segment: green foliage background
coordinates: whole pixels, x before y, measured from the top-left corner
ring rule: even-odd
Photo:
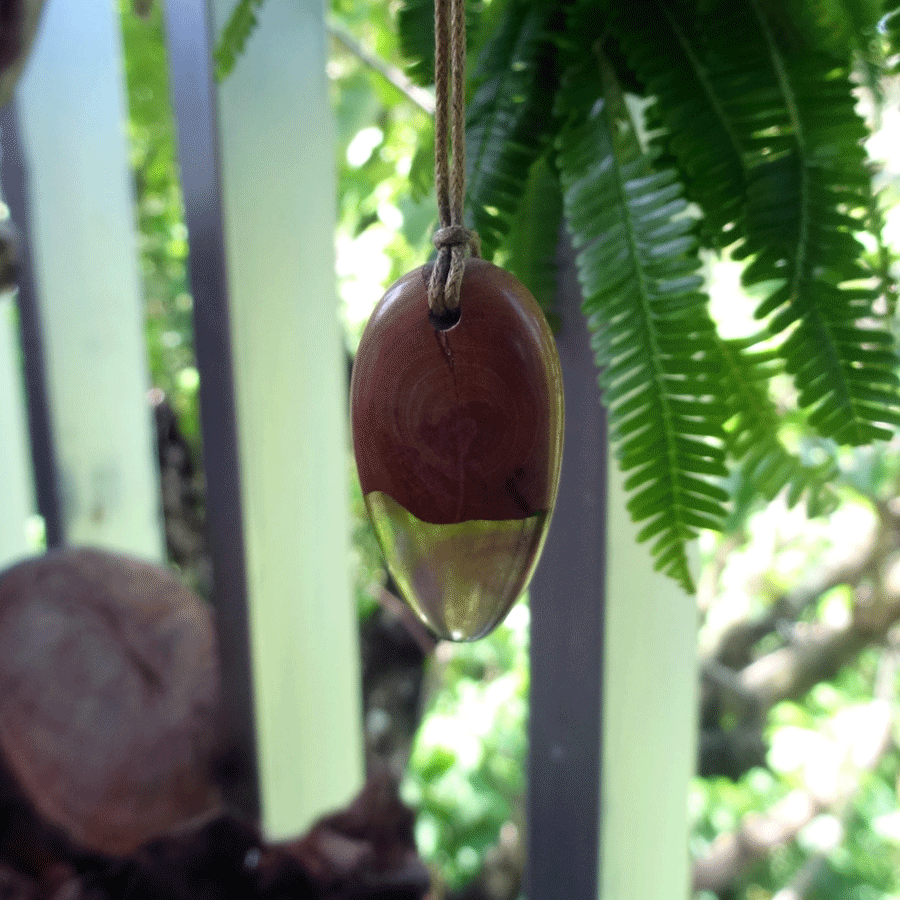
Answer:
[[[553,316],[554,252],[563,217],[579,252],[579,270],[620,461],[629,474],[633,515],[642,522],[662,568],[687,585],[691,579],[683,547],[700,532],[705,563],[700,579],[701,599],[723,553],[730,561],[713,579],[720,599],[707,603],[704,637],[742,596],[748,618],[770,609],[782,590],[813,572],[844,539],[815,516],[889,500],[900,492],[898,441],[866,447],[873,438],[891,438],[896,420],[896,266],[882,227],[898,200],[898,186],[862,153],[867,128],[851,89],[869,84],[873,121],[884,90],[886,115],[898,101],[883,73],[897,70],[900,15],[882,21],[895,2],[652,0],[640,18],[611,2],[488,0],[470,3],[469,212],[489,255],[518,274]],[[527,610],[521,610],[487,642],[446,652],[434,665],[435,690],[413,755],[406,790],[420,810],[420,838],[447,889],[458,888],[480,870],[503,825],[520,826],[527,686]],[[434,223],[429,116],[335,41],[328,66],[338,129],[339,212],[337,262],[348,349],[352,351],[367,313],[389,283],[427,257]],[[140,19],[122,2],[152,380],[172,397],[190,439],[197,442],[197,375],[191,343],[191,301],[185,278],[186,237],[176,170],[160,9]],[[900,826],[896,818],[898,754],[893,750],[863,782],[837,849],[829,850],[810,899],[900,897]],[[361,43],[426,85],[430,79],[431,8],[422,0],[389,3],[332,0],[331,17]],[[777,754],[736,781],[697,779],[691,800],[696,855],[747,812],[764,811],[798,784],[799,770],[782,767]],[[882,648],[873,648],[830,683],[771,712],[766,733],[775,749],[790,735],[826,733],[840,711],[870,702]],[[734,900],[771,898],[823,846],[812,829],[745,873]],[[360,612],[368,610],[383,573],[362,519],[357,530]],[[252,33],[253,17],[243,18],[218,61],[223,74]],[[744,285],[724,291],[714,277],[725,265],[742,271]],[[848,600],[830,596],[808,614],[811,622],[826,618]]]
[[[122,0],[120,6],[125,52],[125,72],[130,110],[129,129],[138,219],[139,245],[146,305],[146,331],[152,382],[171,398],[188,437],[197,444],[199,440],[199,418],[197,402],[199,379],[195,365],[192,330],[192,301],[186,280],[187,235],[175,153],[174,119],[169,100],[168,70],[160,5],[153,5],[145,19],[134,14],[129,4]]]

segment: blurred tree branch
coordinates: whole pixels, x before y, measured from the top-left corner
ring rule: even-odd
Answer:
[[[792,840],[819,814],[828,811],[844,820],[848,816],[866,774],[874,770],[893,743],[894,714],[891,700],[896,663],[894,650],[883,654],[875,689],[876,699],[872,701],[856,728],[842,735],[842,740],[835,750],[835,777],[830,785],[807,785],[792,792],[765,814],[746,814],[736,831],[718,836],[706,855],[695,862],[693,876],[694,892],[704,890],[720,893],[732,886],[750,864]],[[801,868],[790,885],[779,892],[773,900],[804,900],[825,863],[825,854],[815,854]]]
[[[361,62],[379,74],[402,93],[408,100],[430,115],[434,115],[434,99],[431,93],[415,84],[402,70],[383,59],[362,44],[342,26],[333,21],[329,21],[328,30],[332,37]]]
[[[833,560],[830,565],[817,572],[808,580],[776,599],[766,615],[756,619],[738,621],[723,632],[716,643],[706,653],[706,659],[714,659],[732,669],[739,669],[751,662],[754,649],[762,639],[776,632],[786,624],[793,624],[824,594],[841,585],[857,585],[865,576],[873,573],[878,562],[890,548],[882,545],[891,542],[893,529],[886,515],[882,515],[883,528],[873,536],[871,541],[851,554]]]
[[[826,868],[829,853],[837,847],[850,819],[855,802],[862,786],[862,778],[854,790],[832,811],[839,816],[840,826],[833,841],[810,857],[787,886],[783,888],[774,896],[772,900],[805,900]],[[897,674],[898,660],[896,649],[892,649],[882,655],[876,679],[875,695],[886,710],[887,716],[886,727],[883,731],[884,744],[880,747],[875,743],[874,752],[861,766],[861,775],[874,770],[881,758],[891,745],[891,733],[895,723],[891,708],[894,680]]]
[[[881,523],[871,541],[773,603],[772,611],[759,619],[740,622],[728,629],[702,659],[701,732],[698,772],[703,777],[722,775],[736,779],[755,765],[764,765],[767,747],[763,736],[766,714],[778,702],[801,699],[813,686],[832,677],[868,647],[883,642],[892,626],[900,620],[900,586],[889,572],[900,547],[900,531],[896,517],[885,503],[877,507]],[[799,618],[829,590],[844,584],[853,589],[855,600],[847,624],[841,626],[798,622]],[[763,639],[779,633],[785,638],[782,646],[754,658],[754,651]]]

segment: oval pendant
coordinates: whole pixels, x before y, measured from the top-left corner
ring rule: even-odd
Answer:
[[[466,261],[457,323],[443,328],[431,323],[427,299],[430,264],[409,273],[390,287],[373,312],[362,337],[352,374],[351,403],[354,448],[365,504],[390,571],[407,603],[433,631],[447,640],[475,640],[495,628],[530,582],[545,537],[557,491],[561,463],[564,409],[561,372],[555,344],[543,314],[533,297],[511,274],[481,259]]]

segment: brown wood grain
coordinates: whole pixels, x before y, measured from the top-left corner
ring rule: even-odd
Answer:
[[[515,520],[550,510],[559,478],[563,408],[561,377],[554,341],[541,310],[529,292],[509,273],[481,259],[467,262],[461,293],[459,322],[447,330],[437,330],[428,318],[427,291],[430,266],[424,266],[396,281],[376,307],[364,333],[355,362],[351,390],[354,445],[363,492],[382,491],[423,522],[442,525],[472,520]]]
[[[38,820],[62,832],[76,847],[114,855],[127,855],[147,840],[214,809],[219,799],[208,764],[217,742],[218,664],[213,626],[208,608],[168,572],[151,565],[96,550],[62,550],[20,564],[0,574],[0,767],[32,807]]]

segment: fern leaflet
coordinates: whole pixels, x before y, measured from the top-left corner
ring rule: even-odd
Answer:
[[[566,216],[578,253],[577,262],[584,300],[606,403],[610,410],[610,431],[631,497],[627,506],[634,520],[644,523],[639,540],[652,540],[656,566],[690,590],[692,584],[686,547],[701,528],[720,528],[727,494],[707,478],[725,476],[722,427],[724,411],[714,370],[714,329],[706,309],[692,220],[686,216],[683,190],[674,170],[653,170],[623,116],[614,110],[609,100],[598,100],[573,110],[556,143]],[[569,83],[577,83],[584,75],[573,73]]]
[[[729,419],[726,428],[726,449],[730,457],[741,463],[739,471],[735,473],[738,484],[734,495],[771,500],[783,491],[787,491],[788,504],[792,505],[805,497],[809,514],[815,516],[830,512],[836,504],[836,497],[831,485],[837,470],[830,459],[819,465],[809,464],[789,450],[780,436],[780,415],[769,393],[768,385],[774,377],[782,372],[781,360],[774,350],[752,349],[762,338],[756,336],[751,338],[727,340],[717,337],[716,342],[722,363],[722,382],[726,390]]]
[[[434,0],[402,0],[397,12],[397,29],[401,53],[407,62],[406,71],[411,80],[424,87],[434,83]],[[481,12],[480,4],[468,2],[466,6],[466,28],[470,47],[476,46],[477,42]]]
[[[474,90],[468,109],[466,131],[467,204],[473,226],[480,235],[484,257],[492,259],[518,208],[528,180],[529,170],[548,144],[555,91],[558,81],[556,70],[556,46],[548,36],[551,22],[556,14],[553,3],[534,4],[523,0],[513,0],[504,9],[497,29],[480,54]]]
[[[861,142],[866,130],[856,114],[846,67],[824,54],[790,55],[757,0],[718,4],[707,28],[711,72],[732,122],[748,150],[749,173],[743,231],[744,242],[734,257],[752,259],[744,275],[745,284],[761,286],[767,293],[756,314],[767,319],[770,334],[783,336],[782,355],[799,391],[799,403],[818,432],[841,443],[862,444],[892,435],[890,427],[900,422],[900,398],[893,341],[886,329],[869,322],[874,291],[861,283],[870,274],[862,264],[862,248],[854,233],[865,229],[863,219],[871,189]],[[744,35],[741,55],[733,52],[735,32]]]
[[[258,14],[266,0],[238,0],[221,34],[213,55],[216,69],[216,77],[220,80],[226,77],[233,70],[238,58],[242,53],[258,24]]]
[[[686,183],[689,196],[702,207],[715,244],[731,243],[734,237],[727,232],[742,218],[747,175],[745,136],[736,129],[719,85],[711,76],[706,62],[703,34],[698,26],[696,4],[687,0],[648,0],[646,16],[637,17],[625,6],[618,8],[613,18],[613,26],[630,65],[655,101],[653,112],[667,128],[661,137],[677,161]]]
[[[541,159],[533,166],[522,196],[519,211],[513,220],[502,249],[503,253],[498,262],[515,275],[530,291],[541,306],[553,326],[555,321],[553,312],[557,288],[556,253],[562,221],[562,200],[558,180],[546,159]]]

